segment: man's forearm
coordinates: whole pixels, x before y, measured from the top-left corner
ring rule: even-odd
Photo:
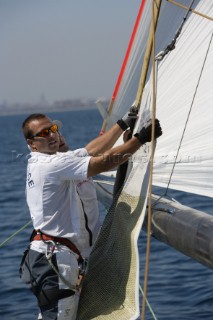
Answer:
[[[115,168],[119,165],[123,163],[140,148],[142,144],[140,142],[137,138],[133,137],[133,138],[124,144],[117,147],[111,149],[96,157],[92,157],[90,160],[88,171],[88,177],[93,176],[102,172],[110,170]]]
[[[93,140],[89,143],[85,147],[89,154],[93,156],[97,156],[103,153],[107,150],[111,149],[117,140],[121,135],[123,132],[123,131],[118,124],[115,124],[112,128],[107,131],[107,132]]]
[[[100,173],[106,171],[116,168],[119,165],[127,161],[129,157],[135,153],[142,145],[148,142],[151,142],[153,133],[152,132],[152,123],[149,121],[146,125],[129,140],[123,144],[108,150],[97,156],[92,156],[89,163],[88,172],[88,177],[90,177]],[[162,131],[159,120],[155,118],[154,127],[154,134],[153,138],[156,139],[162,135]],[[119,132],[122,133],[122,130],[115,126],[111,129],[114,137],[116,132],[119,136]],[[112,134],[110,133],[109,137]]]

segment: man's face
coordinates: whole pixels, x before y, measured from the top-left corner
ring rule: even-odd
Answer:
[[[60,142],[59,135],[58,131],[54,132],[53,133],[50,129],[49,132],[47,136],[43,137],[39,136],[39,135],[27,140],[27,141],[30,146],[32,151],[37,152],[39,152],[49,154],[54,154],[58,151]],[[44,118],[40,119],[31,121],[29,124],[29,128],[31,129],[33,135],[39,133],[44,129],[48,129],[53,125],[52,121],[48,118]]]

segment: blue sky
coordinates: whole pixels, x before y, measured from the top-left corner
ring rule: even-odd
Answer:
[[[120,69],[140,4],[141,0],[28,0],[0,0],[0,102],[5,101],[12,103],[38,102],[43,94],[50,103],[55,100],[79,98],[83,99],[104,97],[110,98]]]

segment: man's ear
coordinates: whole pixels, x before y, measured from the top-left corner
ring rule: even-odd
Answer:
[[[31,139],[27,139],[27,145],[30,151],[36,151],[37,149],[33,140]]]

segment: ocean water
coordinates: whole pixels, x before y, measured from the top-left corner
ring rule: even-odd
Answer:
[[[156,318],[160,320],[213,320],[213,293],[211,287],[213,280],[213,271],[154,239],[152,239],[151,244],[150,265],[148,287],[148,299]],[[28,209],[25,200],[25,176],[28,153],[21,131],[21,125],[26,115],[0,117],[0,169],[0,245],[30,220]],[[0,320],[33,320],[37,318],[38,309],[35,298],[20,279],[18,270],[22,255],[28,244],[28,239],[32,229],[31,224],[9,241],[0,247]],[[97,110],[80,110],[76,111],[50,114],[53,119],[60,119],[64,124],[62,132],[73,149],[83,146],[98,135],[102,121]],[[177,200],[198,209],[204,208],[206,212],[212,213],[213,200],[189,195],[185,196],[181,193],[171,193]],[[141,285],[143,285],[143,279],[145,262],[146,234],[142,232],[139,239]],[[147,306],[146,311],[146,320],[154,319]],[[103,208],[100,213],[104,215]]]

